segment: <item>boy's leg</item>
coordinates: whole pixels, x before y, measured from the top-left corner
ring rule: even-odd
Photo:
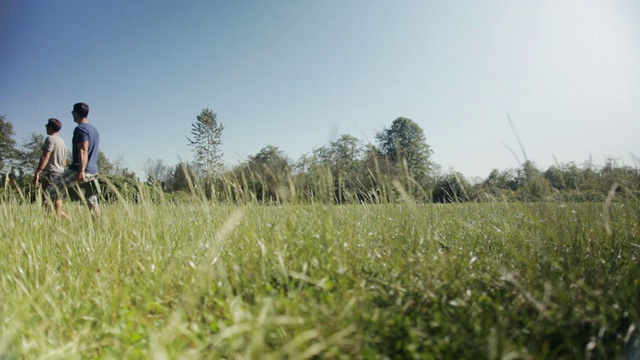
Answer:
[[[60,217],[70,220],[71,219],[62,209],[62,204],[63,204],[61,199],[56,199],[55,204],[55,208],[56,214]]]
[[[42,204],[44,207],[47,214],[49,214],[55,211],[54,204],[54,203],[51,198],[48,191],[45,189],[42,193]]]
[[[56,213],[59,217],[70,219],[70,218],[62,209],[62,202],[61,198],[66,191],[67,187],[75,184],[77,177],[77,172],[69,169],[66,169],[62,175],[54,179],[54,183],[49,186],[47,190],[52,201],[54,201],[54,205]]]
[[[38,190],[38,194],[42,204],[45,208],[47,215],[55,211],[54,204],[50,196],[49,187],[55,185],[55,179],[63,174],[56,174],[58,175],[50,174],[46,174],[43,179],[41,176],[41,186]]]

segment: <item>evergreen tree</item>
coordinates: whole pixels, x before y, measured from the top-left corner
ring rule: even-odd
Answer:
[[[217,121],[217,115],[210,109],[206,107],[197,118],[197,122],[193,123],[191,132],[192,138],[188,138],[188,144],[192,149],[197,170],[206,178],[208,178],[219,173],[222,166],[222,150],[220,149],[221,141],[221,137],[224,126]]]
[[[167,181],[167,185],[168,190],[173,192],[178,191],[191,191],[191,189],[195,187],[196,183],[196,178],[192,164],[181,162],[174,166],[171,176],[169,176]]]

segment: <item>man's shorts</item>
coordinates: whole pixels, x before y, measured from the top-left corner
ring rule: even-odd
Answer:
[[[98,174],[93,174],[85,173],[85,181],[79,183],[77,180],[78,172],[67,168],[62,175],[55,178],[53,184],[49,185],[47,191],[52,200],[56,200],[66,195],[67,193],[67,188],[77,185],[84,190],[86,200],[91,204],[96,204],[97,206],[98,200],[97,196],[99,193],[99,189],[95,183],[98,177]]]

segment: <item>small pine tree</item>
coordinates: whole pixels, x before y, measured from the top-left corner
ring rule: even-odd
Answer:
[[[223,154],[220,148],[221,143],[221,137],[224,126],[216,120],[218,115],[208,108],[205,108],[197,118],[196,122],[192,124],[192,128],[191,132],[192,138],[187,138],[188,144],[192,149],[194,156],[195,163],[199,172],[207,178],[211,177],[219,173],[222,166],[222,158]]]

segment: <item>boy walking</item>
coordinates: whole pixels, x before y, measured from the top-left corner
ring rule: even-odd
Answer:
[[[66,165],[67,149],[63,139],[58,134],[61,129],[61,122],[54,118],[50,118],[45,126],[48,135],[43,144],[42,148],[43,152],[33,179],[33,183],[36,187],[42,184],[42,188],[45,189],[54,182],[55,178],[63,174]]]

